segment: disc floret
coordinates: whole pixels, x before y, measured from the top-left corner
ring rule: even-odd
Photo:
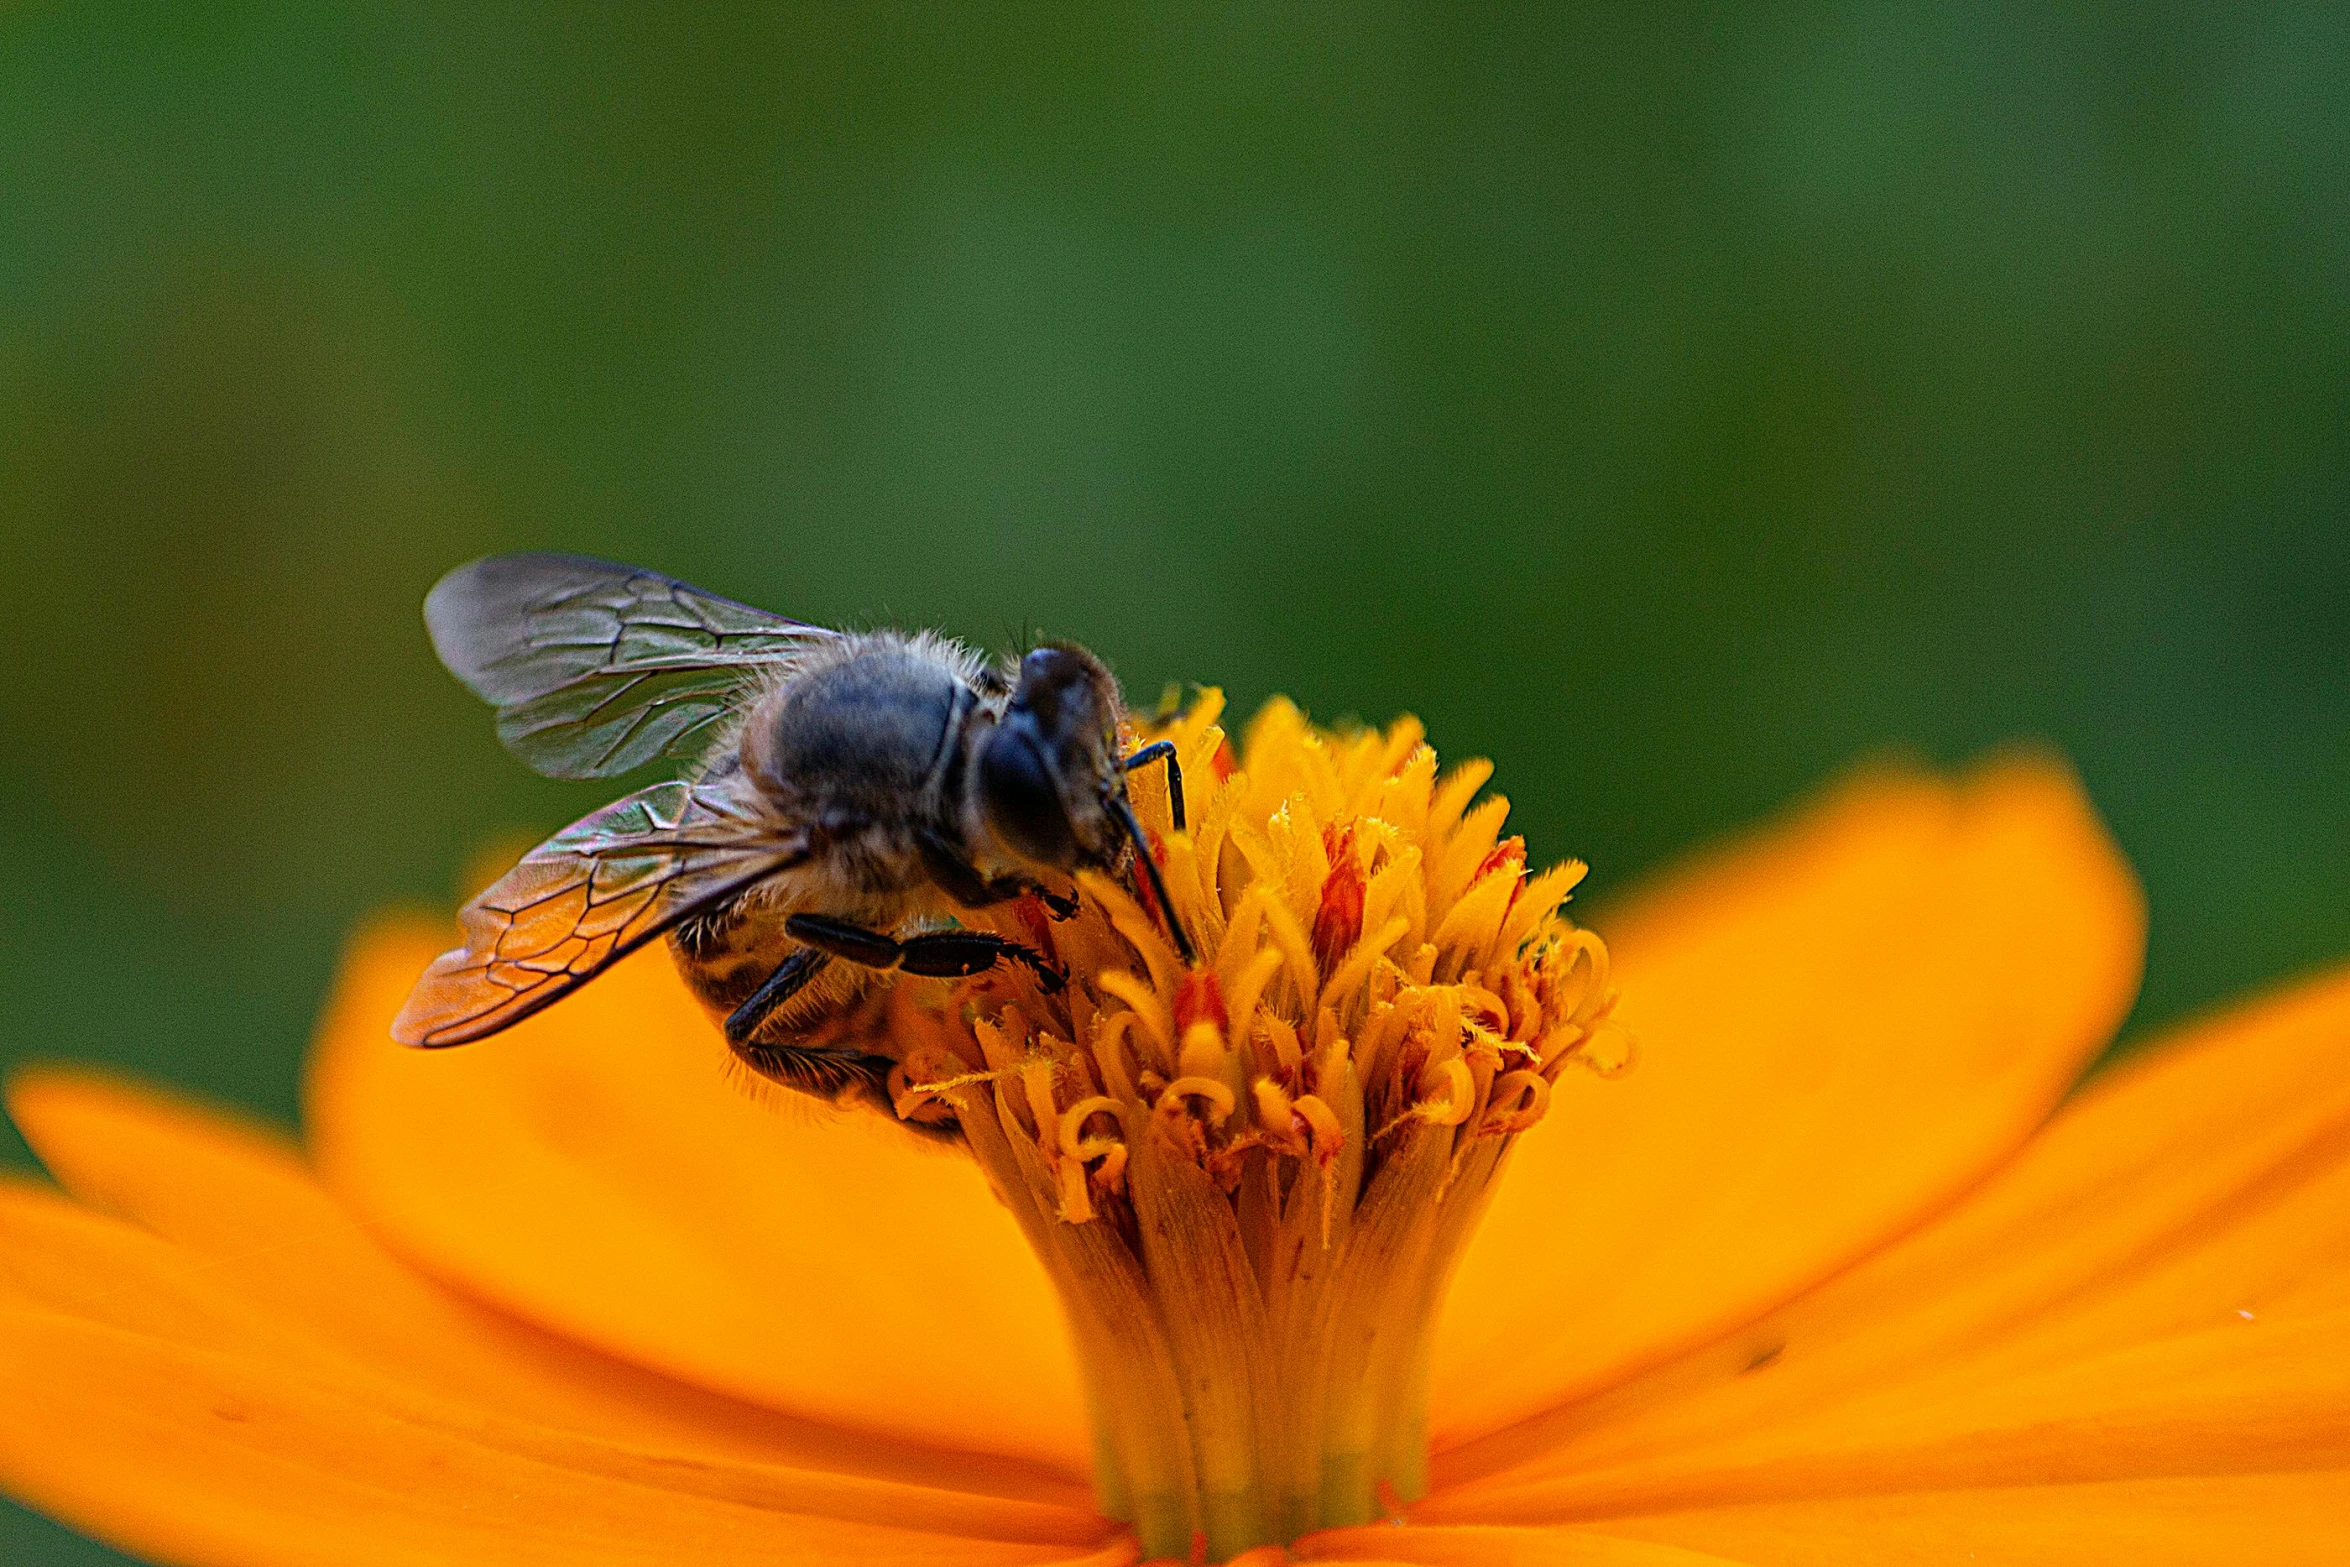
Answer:
[[[1492,769],[1474,761],[1442,774],[1416,720],[1344,734],[1317,729],[1279,700],[1253,720],[1237,756],[1219,725],[1221,697],[1210,692],[1154,732],[1174,740],[1194,804],[1186,831],[1175,830],[1163,784],[1139,773],[1132,790],[1177,913],[1198,948],[1196,965],[1181,964],[1157,915],[1114,879],[1089,875],[1080,915],[1056,922],[1033,900],[981,918],[1045,951],[1071,978],[1056,994],[1003,969],[932,1004],[900,998],[891,1008],[903,1061],[891,1084],[900,1116],[935,1121],[948,1111],[1051,1274],[1070,1318],[1094,1411],[1101,1506],[1133,1521],[1148,1555],[1186,1555],[1197,1536],[1216,1559],[1322,1527],[1364,1522],[1424,1491],[1429,1337],[1446,1282],[1513,1138],[1541,1120],[1558,1077],[1571,1063],[1611,1073],[1626,1062],[1604,943],[1560,912],[1586,868],[1574,861],[1529,874],[1522,839],[1501,836],[1507,801],[1478,796]]]

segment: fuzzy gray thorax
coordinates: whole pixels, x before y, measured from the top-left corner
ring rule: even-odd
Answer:
[[[966,763],[971,741],[990,724],[1003,699],[981,695],[984,667],[974,654],[947,639],[884,632],[849,638],[800,666],[755,704],[738,739],[742,766],[776,809],[806,830],[815,851],[862,892],[908,891],[923,879],[916,836],[927,829],[976,849],[991,848]]]

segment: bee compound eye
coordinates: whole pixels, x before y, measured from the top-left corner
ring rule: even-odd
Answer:
[[[1041,863],[1059,866],[1074,864],[1077,852],[1075,838],[1052,773],[1036,743],[1023,726],[1008,725],[994,732],[980,758],[980,778],[984,808],[991,828],[1020,854]]]

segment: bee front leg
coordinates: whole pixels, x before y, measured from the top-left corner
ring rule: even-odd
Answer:
[[[985,908],[1034,892],[1056,920],[1067,920],[1080,908],[1076,898],[1059,895],[1028,877],[1019,875],[985,876],[935,831],[925,830],[916,835],[927,873],[938,887],[964,908]]]
[[[1017,961],[1030,969],[1047,993],[1061,990],[1067,978],[1040,954],[1025,945],[990,932],[963,930],[925,932],[902,939],[826,916],[794,913],[785,920],[786,933],[807,947],[869,967],[929,977],[963,977],[983,972],[1004,960]]]
[[[1128,773],[1161,760],[1166,764],[1172,826],[1178,832],[1186,829],[1186,813],[1182,774],[1174,741],[1160,738],[1142,746],[1122,760],[1120,768]]]

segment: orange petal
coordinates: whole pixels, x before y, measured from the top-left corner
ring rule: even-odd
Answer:
[[[1455,1454],[1429,1516],[1462,1521],[1578,1520],[1745,1501],[2350,1466],[2350,969],[2201,1026],[2091,1085],[2022,1155],[1958,1207],[1855,1269],[1688,1359]]]
[[[1413,1563],[1425,1567],[1743,1567],[1731,1558],[1658,1543],[1569,1528],[1443,1527],[1379,1525],[1328,1531],[1308,1536],[1293,1545],[1292,1554],[1302,1561],[1342,1562],[1361,1567],[1383,1562]]]
[[[1611,1521],[1609,1531],[1720,1554],[1761,1567],[1877,1567],[1884,1563],[1976,1562],[2004,1567],[2202,1567],[2216,1563],[2256,1563],[2263,1567],[2333,1567],[2344,1560],[2350,1532],[2350,1469],[2317,1472],[2142,1480],[1799,1501]]]
[[[2028,759],[1998,763],[1957,784],[1910,776],[1868,777],[1749,843],[1711,857],[1599,927],[1609,941],[1640,1061],[1619,1081],[1564,1080],[1545,1121],[1527,1136],[1463,1265],[1440,1332],[1433,1406],[1440,1449],[1528,1418],[1749,1320],[1848,1264],[1957,1196],[2015,1150],[2109,1038],[2135,992],[2144,933],[2140,893],[2071,775],[2050,762]]]
[[[439,1286],[388,1254],[327,1195],[284,1137],[258,1126],[94,1073],[49,1068],[25,1073],[10,1087],[10,1108],[28,1140],[68,1191],[97,1208],[135,1220],[150,1236],[94,1218],[37,1191],[0,1204],[9,1261],[20,1274],[36,1268],[57,1280],[40,1297],[70,1307],[90,1300],[142,1314],[202,1283],[210,1316],[232,1309],[254,1324],[254,1339],[290,1351],[295,1344],[404,1386],[566,1431],[600,1436],[649,1451],[839,1469],[1046,1503],[1085,1517],[1092,1511],[1085,1489],[1049,1472],[816,1426],[687,1386],[587,1350]]]
[[[517,1419],[494,1382],[470,1400],[412,1384],[390,1369],[326,1352],[302,1322],[276,1317],[222,1282],[223,1270],[122,1222],[92,1213],[26,1181],[0,1182],[0,1342],[16,1353],[6,1326],[62,1320],[104,1330],[96,1341],[169,1346],[235,1363],[241,1376],[335,1393],[369,1410],[584,1474],[815,1516],[882,1523],[943,1533],[1064,1545],[1097,1544],[1112,1527],[1076,1508],[952,1492],[922,1481],[910,1484],[662,1447],[653,1449]],[[92,1404],[124,1398],[123,1386],[100,1377],[85,1390]]]
[[[19,1180],[0,1184],[0,1357],[46,1355],[44,1334],[59,1320],[93,1329],[92,1356],[123,1345],[134,1361],[151,1350],[189,1353],[244,1380],[332,1396],[343,1405],[581,1476],[789,1513],[980,1538],[1069,1547],[1098,1545],[1113,1529],[1081,1507],[940,1490],[956,1477],[915,1474],[911,1483],[811,1471],[778,1461],[777,1417],[735,1408],[732,1420],[711,1417],[723,1401],[660,1383],[683,1401],[658,1404],[625,1379],[594,1380],[601,1363],[580,1355],[586,1375],[566,1384],[562,1359],[502,1361],[502,1340],[468,1331],[496,1319],[454,1300],[436,1312],[433,1291],[379,1257],[382,1279],[353,1278],[338,1255],[347,1220],[325,1238],[291,1233],[241,1249],[227,1239],[209,1255],[82,1207],[50,1190]],[[23,1098],[49,1101],[35,1119],[54,1143],[58,1122],[80,1119],[77,1135],[86,1142],[95,1128],[166,1114],[116,1088],[111,1108],[101,1087],[57,1078]],[[79,1408],[118,1425],[142,1418],[140,1385],[86,1356],[45,1365],[50,1374],[79,1383]],[[370,1311],[377,1304],[424,1307],[421,1329],[441,1328],[438,1367],[424,1346],[381,1332]],[[204,1158],[182,1159],[180,1206],[190,1210],[238,1196],[236,1181],[203,1182]],[[233,1161],[239,1130],[180,1112],[185,1145],[201,1144],[209,1133]],[[282,1272],[322,1274],[321,1290],[312,1296],[278,1286]],[[84,1502],[71,1509],[76,1520],[105,1528],[115,1516]],[[0,1464],[0,1473],[44,1498],[52,1492]],[[388,1303],[359,1297],[354,1285],[389,1286]],[[157,1137],[147,1147],[171,1162],[171,1142]],[[527,1352],[529,1331],[510,1328]]]
[[[257,1352],[270,1346],[269,1323],[251,1308],[218,1290],[193,1260],[154,1236],[82,1208],[37,1182],[14,1176],[0,1181],[0,1306],[62,1313],[127,1331],[222,1351]]]
[[[0,1396],[11,1415],[0,1426],[0,1479],[34,1505],[137,1553],[203,1567],[254,1567],[331,1561],[351,1567],[413,1567],[451,1562],[630,1564],[750,1558],[778,1562],[893,1562],[980,1567],[1051,1561],[1117,1563],[1132,1559],[1130,1545],[1084,1548],[936,1533],[890,1523],[810,1514],[786,1484],[726,1492],[667,1485],[675,1466],[578,1468],[554,1456],[513,1449],[278,1363],[12,1305],[0,1308]]]
[[[565,1335],[684,1380],[826,1423],[945,1448],[1008,1455],[1081,1472],[1089,1442],[1077,1376],[1051,1286],[974,1166],[877,1119],[757,1100],[729,1079],[724,1045],[659,950],[627,960],[576,995],[501,1036],[442,1053],[405,1050],[388,1042],[389,1019],[446,934],[411,922],[373,930],[355,941],[321,1030],[309,1090],[312,1143],[326,1181],[399,1252],[458,1287]]]

